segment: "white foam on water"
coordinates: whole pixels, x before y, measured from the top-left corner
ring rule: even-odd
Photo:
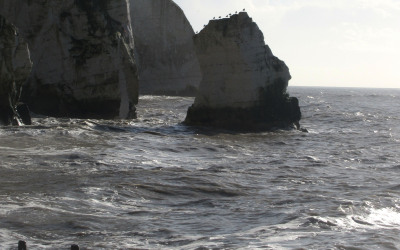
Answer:
[[[14,211],[19,209],[20,207],[19,205],[7,204],[3,204],[2,206],[1,204],[0,211],[0,216],[4,216],[8,214],[9,212]]]
[[[158,96],[146,95],[141,95],[140,98],[140,100],[153,100],[157,99]]]
[[[321,218],[322,220],[326,220],[330,221],[334,223],[341,228],[348,229],[385,229],[400,228],[400,210],[398,204],[393,207],[376,208],[367,203],[367,206],[360,209],[339,209],[348,214],[342,218]]]
[[[400,225],[400,213],[397,209],[393,208],[383,208],[379,209],[370,209],[370,214],[366,216],[365,217],[365,221],[369,223],[383,228],[394,227],[399,227]]]
[[[1,249],[17,249],[18,243],[18,241],[21,239],[11,231],[6,229],[0,229],[0,235]]]
[[[35,240],[31,238],[27,238],[27,237],[15,232],[5,229],[0,229],[0,240],[1,246],[0,244],[0,249],[17,249],[18,247],[18,242],[21,240],[26,242],[27,244],[27,248],[30,249],[54,249],[53,247],[48,245],[38,244]],[[62,243],[56,243],[56,245],[58,245],[62,246]]]

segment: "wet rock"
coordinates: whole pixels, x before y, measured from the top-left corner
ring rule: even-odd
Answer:
[[[140,90],[141,94],[191,95],[194,96],[200,83],[202,77],[198,60],[195,51],[193,40],[194,32],[183,11],[171,0],[131,0],[131,12],[139,72]]]
[[[32,125],[32,121],[30,113],[30,110],[27,104],[23,103],[18,103],[16,108],[20,118],[23,124],[28,125]]]
[[[135,116],[135,105],[138,100],[138,86],[137,71],[134,56],[134,44],[129,9],[129,0],[54,0],[50,1],[0,0],[0,14],[4,16],[19,29],[20,34],[25,38],[29,46],[34,65],[22,98],[27,101],[31,110],[41,114],[60,117],[101,118],[129,118]]]
[[[27,247],[26,242],[21,240],[21,241],[18,242],[18,250],[27,250]]]
[[[31,71],[32,64],[26,42],[19,34],[17,28],[0,15],[0,123],[6,125],[13,124],[18,125],[23,123],[26,124],[30,124],[30,115],[29,110],[23,113],[24,119],[21,119],[18,107],[23,84],[25,83]]]
[[[78,245],[74,244],[72,245],[71,246],[71,250],[79,250],[80,249]]]
[[[289,97],[287,90],[288,82],[291,78],[288,68],[284,62],[275,57],[269,47],[265,44],[263,34],[245,11],[227,18],[218,20],[211,20],[207,26],[198,34],[194,38],[196,50],[203,76],[194,104],[189,108],[185,123],[191,125],[204,125],[236,129],[262,130],[275,128],[300,127],[299,122],[301,115],[298,99],[294,97]]]

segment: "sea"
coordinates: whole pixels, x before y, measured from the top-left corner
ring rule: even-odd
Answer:
[[[0,127],[0,249],[16,249],[20,240],[26,241],[28,249],[70,249],[71,244],[77,244],[82,249],[350,249],[400,249],[400,89],[327,88],[323,87],[289,87],[289,94],[299,98],[303,116],[301,124],[309,133],[293,130],[280,130],[252,133],[182,125],[187,109],[195,99],[189,97],[141,96],[137,109],[139,118],[132,120],[98,120],[64,119],[35,116],[32,126],[12,127]]]

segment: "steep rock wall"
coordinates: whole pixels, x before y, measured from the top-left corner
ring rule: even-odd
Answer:
[[[143,94],[162,94],[181,95],[189,94],[194,95],[202,77],[193,42],[194,31],[182,10],[171,0],[131,0],[131,11],[139,71],[140,85],[140,92]]]
[[[12,123],[16,124],[24,123],[29,124],[30,120],[29,113],[23,113],[19,114],[18,110],[19,104],[19,99],[21,94],[22,86],[28,78],[32,68],[32,63],[30,59],[29,51],[26,43],[22,37],[18,33],[18,31],[15,26],[8,22],[0,15],[0,123],[6,125]]]
[[[128,0],[54,0],[50,1],[42,0],[33,1],[27,0],[0,0],[0,14],[4,16],[18,28],[21,35],[25,37],[29,46],[34,67],[28,81],[24,96],[33,111],[44,115],[89,118],[127,118],[135,115],[135,105],[138,99],[138,86],[137,71],[133,53],[134,47]]]
[[[194,38],[197,53],[203,74],[203,79],[200,85],[194,104],[188,111],[186,122],[188,124],[238,128],[267,128],[289,126],[293,124],[298,125],[301,116],[297,98],[290,98],[286,92],[288,83],[291,78],[288,67],[283,62],[273,55],[269,47],[265,44],[263,34],[245,11],[227,18],[212,21]]]

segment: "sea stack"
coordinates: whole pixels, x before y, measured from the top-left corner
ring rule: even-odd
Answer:
[[[173,95],[190,95],[194,96],[201,81],[201,75],[200,66],[195,51],[193,40],[194,32],[182,9],[175,3],[171,0],[132,0],[130,5],[135,43],[136,56],[139,72],[140,94]]]
[[[7,125],[12,124],[16,125],[25,124],[29,125],[31,122],[29,110],[27,109],[26,105],[20,103],[20,97],[23,85],[29,76],[32,68],[32,64],[26,42],[19,34],[17,28],[0,16],[0,124]]]
[[[130,0],[54,0],[50,1],[0,0],[0,12],[7,20],[18,28],[20,35],[26,39],[30,51],[33,64],[33,68],[23,93],[23,99],[27,101],[32,111],[41,114],[59,117],[97,118],[109,119],[114,118],[129,118],[135,116],[135,105],[138,100],[138,86],[137,71],[134,56],[134,46],[129,9]]]
[[[202,125],[225,128],[247,130],[266,130],[278,128],[300,127],[299,122],[301,114],[297,97],[289,97],[287,92],[288,82],[291,78],[288,68],[283,61],[274,56],[269,47],[265,44],[263,35],[255,22],[254,23],[245,11],[227,18],[212,21],[198,34],[194,36],[195,47],[200,64],[203,76],[194,104],[189,109],[184,123],[190,125]]]

